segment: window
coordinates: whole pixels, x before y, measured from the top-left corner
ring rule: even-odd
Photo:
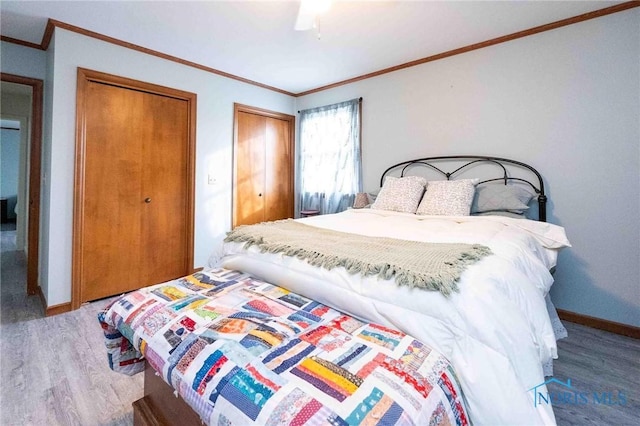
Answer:
[[[355,99],[351,101],[300,111],[299,164],[298,192],[300,197],[300,210],[318,209],[321,214],[340,212],[351,206],[357,193],[361,192],[362,184],[360,125],[361,99]]]

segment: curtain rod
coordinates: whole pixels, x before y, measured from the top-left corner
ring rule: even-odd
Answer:
[[[360,103],[362,102],[363,98],[361,97],[358,98],[358,99]],[[297,111],[298,115],[301,111],[299,110]]]

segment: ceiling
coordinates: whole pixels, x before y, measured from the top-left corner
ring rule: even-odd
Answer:
[[[469,45],[618,4],[623,2],[599,1],[356,1],[334,0],[331,8],[320,21],[321,39],[314,30],[301,32],[293,30],[299,5],[297,1],[13,1],[1,0],[0,5],[0,33],[4,36],[40,45],[48,18],[69,24],[293,93],[298,93]]]

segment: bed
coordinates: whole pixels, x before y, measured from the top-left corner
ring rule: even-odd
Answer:
[[[414,215],[415,203],[407,207],[408,213],[375,208],[353,209],[342,213],[300,219],[299,222],[316,227],[371,236],[446,243],[478,243],[490,247],[493,254],[468,267],[458,282],[459,291],[447,297],[436,291],[422,291],[401,286],[377,276],[351,275],[342,268],[331,270],[309,266],[308,261],[275,253],[265,253],[258,247],[235,242],[226,243],[219,257],[221,266],[246,271],[343,311],[411,334],[436,349],[451,361],[460,379],[473,422],[481,424],[556,423],[551,405],[534,405],[531,389],[544,382],[544,377],[551,374],[550,361],[557,357],[556,338],[563,337],[564,330],[548,297],[559,250],[570,245],[563,228],[546,222],[547,199],[543,178],[536,169],[524,163],[504,158],[475,156],[418,158],[391,166],[380,176],[381,196],[386,181],[395,174],[396,179],[413,176],[423,177],[430,182],[417,210],[419,211],[433,181],[473,183],[477,193],[489,187],[489,196],[507,199],[484,202],[474,199],[476,215],[446,216],[435,202],[437,215]],[[514,200],[500,192],[504,187],[516,187],[516,199],[521,189],[530,190],[531,202],[524,207],[524,199]],[[400,188],[401,199],[391,203],[391,208],[397,208],[408,194],[407,188]],[[459,200],[445,200],[444,210]]]
[[[557,357],[556,340],[564,332],[548,296],[559,249],[570,246],[562,227],[546,223],[546,197],[543,179],[533,167],[518,161],[495,157],[449,156],[411,160],[389,167],[381,177],[381,191],[369,208],[353,209],[337,214],[310,217],[273,225],[253,227],[267,234],[249,235],[244,227],[236,228],[213,254],[207,274],[217,271],[241,271],[264,286],[274,285],[313,303],[318,303],[356,321],[400,332],[444,359],[452,386],[442,391],[440,401],[449,414],[438,417],[433,409],[406,419],[406,423],[427,424],[433,419],[460,424],[468,419],[475,424],[555,424],[552,406],[534,403],[532,388],[544,393],[544,376],[550,374],[551,360]],[[181,399],[190,400],[188,393],[176,399],[164,384],[147,361],[145,376],[145,397],[135,404],[135,415],[139,424],[153,424],[150,418],[167,418],[181,406],[181,421],[194,414]],[[145,352],[147,342],[126,327],[125,312],[116,315],[117,303],[103,316],[105,335],[114,339],[110,346],[112,366],[123,369],[141,371],[139,352]],[[443,261],[453,270],[424,271],[410,255],[402,256],[401,263],[369,261],[378,254],[367,250],[372,240],[389,252],[405,250],[422,258],[428,253],[427,263],[441,255],[440,248],[455,250],[455,261]],[[362,252],[354,262],[308,245],[311,241],[344,237],[350,240],[333,246]],[[299,248],[280,241],[269,243],[267,236],[286,234],[301,239]]]

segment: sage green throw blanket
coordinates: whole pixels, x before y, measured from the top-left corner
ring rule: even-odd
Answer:
[[[254,225],[240,226],[228,233],[225,242],[245,242],[245,249],[255,244],[262,252],[279,253],[305,260],[310,264],[330,270],[336,267],[343,267],[351,274],[359,273],[365,276],[375,275],[384,279],[394,278],[398,285],[439,291],[446,296],[457,290],[457,282],[465,268],[492,253],[487,246],[452,243],[433,243],[403,240],[381,237],[372,237],[335,231],[311,226],[288,219],[272,222],[267,222]]]

